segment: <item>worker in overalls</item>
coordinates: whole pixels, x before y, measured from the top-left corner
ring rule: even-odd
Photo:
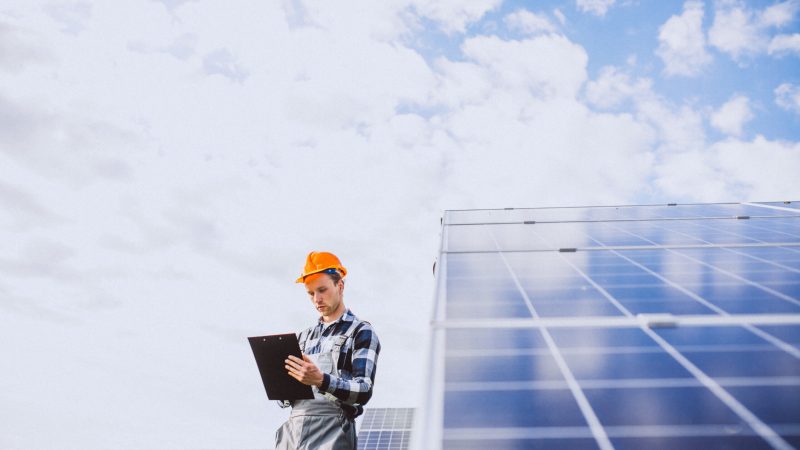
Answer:
[[[304,284],[310,299],[321,317],[315,325],[302,331],[298,337],[303,359],[291,356],[285,361],[288,374],[302,383],[313,387],[314,399],[285,402],[283,406],[291,405],[292,409],[289,419],[276,431],[276,450],[356,450],[356,433],[354,419],[363,412],[363,405],[367,403],[372,394],[380,345],[378,338],[370,323],[359,319],[346,307],[343,300],[344,280],[347,272],[335,255],[325,252],[313,252],[308,255],[303,273],[296,281]]]

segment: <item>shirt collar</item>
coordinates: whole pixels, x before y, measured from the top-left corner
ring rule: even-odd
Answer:
[[[349,309],[350,308],[346,308],[345,312],[337,319],[327,324],[324,323],[321,317],[318,320],[318,324],[325,328],[337,323],[344,321],[348,321],[352,322],[355,317]]]

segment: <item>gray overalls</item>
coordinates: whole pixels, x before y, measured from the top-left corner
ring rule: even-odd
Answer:
[[[339,405],[340,401],[330,393],[321,392],[314,385],[313,390],[315,398],[311,400],[297,400],[293,402],[290,417],[276,432],[276,450],[356,450],[356,436],[355,423],[347,417]],[[320,353],[307,355],[312,362],[323,372],[338,378],[339,372],[337,365],[342,347],[358,327],[354,325],[344,334],[327,339],[321,343]],[[305,340],[300,345],[305,354]]]

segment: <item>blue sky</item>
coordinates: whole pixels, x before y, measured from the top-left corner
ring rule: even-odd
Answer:
[[[345,303],[375,326],[383,345],[373,406],[415,406],[421,399],[425,369],[415,363],[426,343],[442,211],[446,209],[800,199],[800,32],[799,1],[664,1],[567,0],[552,2],[429,0],[352,1],[306,0],[219,2],[211,0],[11,1],[0,6],[0,212],[0,328],[4,332],[0,354],[16,368],[0,375],[0,448],[266,448],[286,413],[265,400],[245,336],[298,331],[316,320],[302,288],[293,283],[309,250],[336,252],[349,270]],[[40,432],[42,423],[55,424],[47,435]],[[186,335],[196,346],[187,352]]]
[[[565,1],[507,1],[468,26],[465,34],[448,32],[434,26],[427,26],[424,32],[414,35],[414,47],[429,60],[441,57],[457,60],[462,57],[460,46],[466,36],[484,33],[495,34],[507,39],[525,38],[503,24],[503,18],[520,9],[531,11],[558,23],[558,19],[554,12],[559,11],[570,19],[558,29],[571,40],[581,45],[590,55],[587,67],[589,77],[596,78],[604,66],[627,66],[634,75],[651,79],[655,90],[674,103],[684,102],[713,108],[722,104],[735,94],[746,95],[753,101],[758,112],[749,124],[746,134],[752,136],[759,134],[772,139],[797,140],[800,135],[800,121],[797,114],[776,106],[774,99],[774,89],[783,83],[797,84],[800,79],[800,63],[795,52],[776,57],[765,54],[750,55],[738,61],[710,45],[708,50],[714,60],[696,76],[667,76],[663,74],[664,65],[655,52],[659,45],[658,30],[671,16],[681,14],[684,2],[676,1],[645,2],[639,1],[616,2],[603,15],[582,13],[575,2]],[[716,4],[707,1],[704,5],[703,29],[707,32],[714,22]],[[795,15],[791,21],[771,31],[789,34],[800,32],[800,22]],[[779,2],[752,1],[739,5],[752,14]],[[718,139],[724,136],[712,129],[710,137]]]

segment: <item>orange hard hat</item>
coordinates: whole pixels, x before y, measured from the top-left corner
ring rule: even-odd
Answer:
[[[326,252],[310,252],[307,257],[303,273],[301,275],[296,281],[296,283],[303,283],[306,277],[319,273],[330,273],[339,272],[343,278],[347,273],[347,271],[341,264],[338,258],[334,254]]]

